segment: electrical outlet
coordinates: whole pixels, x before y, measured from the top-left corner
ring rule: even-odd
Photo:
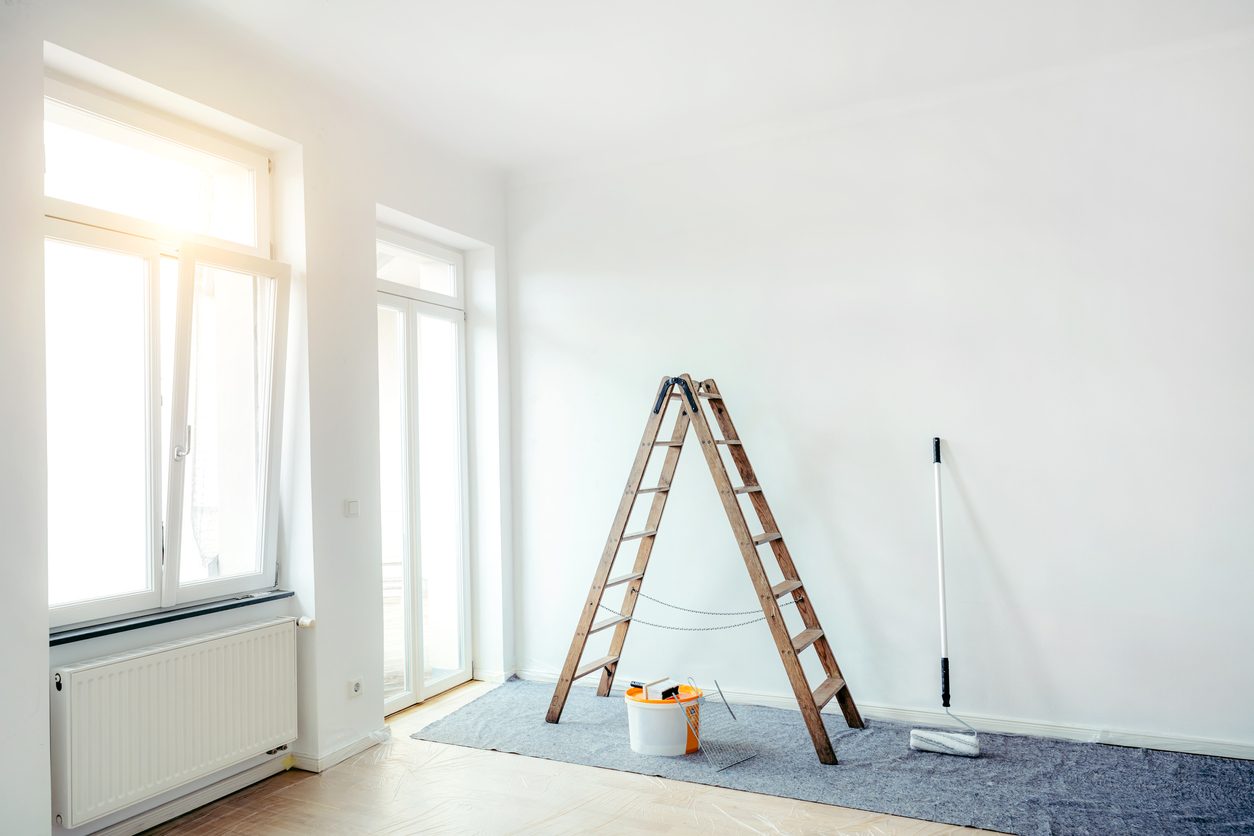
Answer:
[[[349,681],[348,686],[350,698],[360,696],[363,690],[363,677],[358,677]]]

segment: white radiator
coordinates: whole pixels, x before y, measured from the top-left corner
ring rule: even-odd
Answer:
[[[296,740],[295,621],[291,618],[277,618],[57,668],[52,671],[51,711],[52,777],[55,818],[67,829],[81,825]]]

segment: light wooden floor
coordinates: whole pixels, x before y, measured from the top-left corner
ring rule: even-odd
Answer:
[[[968,836],[988,832],[616,771],[413,740],[408,735],[460,707],[494,686],[475,681],[389,718],[395,741],[376,747],[318,775],[292,769],[146,832],[143,836],[365,836],[409,836],[419,834],[493,834],[560,836],[564,834],[745,834],[851,836]]]

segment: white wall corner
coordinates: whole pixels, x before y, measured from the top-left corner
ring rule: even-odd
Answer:
[[[513,408],[512,404],[513,354],[510,324],[512,320],[507,254],[504,245],[494,248],[494,272],[497,315],[497,410],[498,478],[500,486],[499,507],[502,627],[503,656],[502,667],[510,676],[516,670],[518,641],[515,607],[515,564],[513,497],[514,480],[513,469]]]
[[[506,583],[510,575],[510,552],[506,538],[509,520],[509,470],[503,466],[509,447],[502,447],[501,439],[508,436],[508,402],[501,394],[508,391],[508,365],[502,366],[506,316],[502,306],[500,267],[502,263],[495,246],[478,246],[464,251],[467,289],[467,381],[469,400],[472,544],[472,659],[478,669],[504,672],[513,643],[509,588]]]
[[[383,744],[391,738],[390,726],[384,724],[363,737],[349,742],[323,755],[314,755],[309,753],[293,752],[295,767],[310,772],[320,773],[337,765],[375,746]]]

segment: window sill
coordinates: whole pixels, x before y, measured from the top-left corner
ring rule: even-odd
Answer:
[[[294,596],[294,591],[273,589],[213,602],[195,604],[79,627],[61,628],[50,632],[50,647],[56,646],[204,615],[278,600]]]

